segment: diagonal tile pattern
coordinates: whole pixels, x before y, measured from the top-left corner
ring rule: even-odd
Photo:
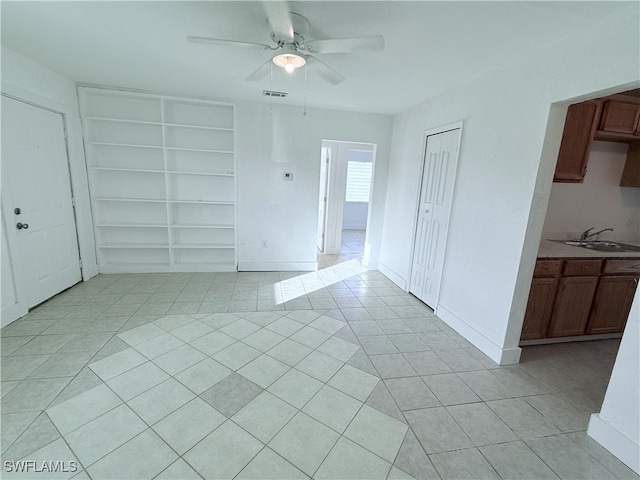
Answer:
[[[377,272],[363,271],[353,263],[315,272],[196,273],[100,275],[57,296],[1,331],[2,461],[27,459],[77,461],[79,478],[239,478],[421,479],[426,478],[638,478],[634,473],[583,434],[590,414],[599,408],[617,350],[617,340],[524,348],[521,365],[499,368],[434,315],[432,311]]]

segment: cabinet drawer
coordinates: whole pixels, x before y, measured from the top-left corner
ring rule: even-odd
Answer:
[[[619,259],[605,260],[605,264],[603,269],[603,273],[608,274],[636,274],[640,275],[640,258],[638,259]]]
[[[564,276],[596,275],[600,273],[602,261],[601,259],[583,259],[581,260],[567,260],[565,264],[564,271]]]
[[[563,260],[559,259],[547,260],[548,259],[542,260],[538,259],[535,266],[534,273],[534,277],[551,277],[559,275],[561,271]]]

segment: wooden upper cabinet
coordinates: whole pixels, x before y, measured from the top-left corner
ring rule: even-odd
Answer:
[[[582,183],[586,171],[587,163],[601,110],[601,101],[594,100],[575,104],[569,106],[565,122],[563,135],[560,148],[553,182]]]
[[[599,131],[617,133],[623,134],[640,135],[640,103],[635,103],[612,100],[606,100],[604,104],[603,110],[598,129]]]
[[[621,178],[620,186],[627,187],[640,187],[640,141],[629,145],[627,157]]]

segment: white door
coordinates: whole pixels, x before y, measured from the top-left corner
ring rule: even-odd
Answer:
[[[410,286],[410,292],[434,309],[436,309],[444,261],[447,235],[456,174],[460,128],[427,137],[422,183],[418,214],[418,219],[413,256]]]
[[[15,262],[22,272],[23,284],[22,301],[29,308],[38,304],[80,281],[79,254],[72,200],[68,162],[62,115],[57,113],[2,96],[2,192],[3,212],[8,215],[6,224],[8,228],[15,228],[16,247],[11,252],[18,257]]]
[[[329,147],[322,147],[321,152],[321,169],[319,195],[318,224],[318,228],[317,247],[320,252],[324,252],[325,248],[326,218],[328,185],[331,150]]]

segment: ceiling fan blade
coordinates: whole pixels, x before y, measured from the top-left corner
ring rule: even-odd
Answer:
[[[263,1],[263,6],[268,18],[268,22],[270,27],[274,33],[277,40],[281,40],[289,43],[294,41],[294,31],[292,19],[288,2],[284,1]]]
[[[365,37],[360,37],[337,39],[320,40],[307,42],[305,45],[306,50],[313,53],[345,53],[355,51],[367,51],[383,50],[385,44],[383,36],[369,36]]]
[[[206,37],[192,36],[188,36],[187,41],[194,43],[210,44],[214,45],[227,46],[232,46],[244,48],[251,48],[268,49],[272,49],[269,45],[257,43],[225,39],[221,39]]]
[[[262,65],[244,80],[249,81],[256,81],[260,80],[270,73],[271,70],[272,60],[270,59]]]
[[[321,61],[317,58],[311,55],[307,55],[306,58],[308,65],[313,66],[313,70],[323,79],[329,83],[333,85],[339,84],[347,78],[341,74],[331,67]]]

